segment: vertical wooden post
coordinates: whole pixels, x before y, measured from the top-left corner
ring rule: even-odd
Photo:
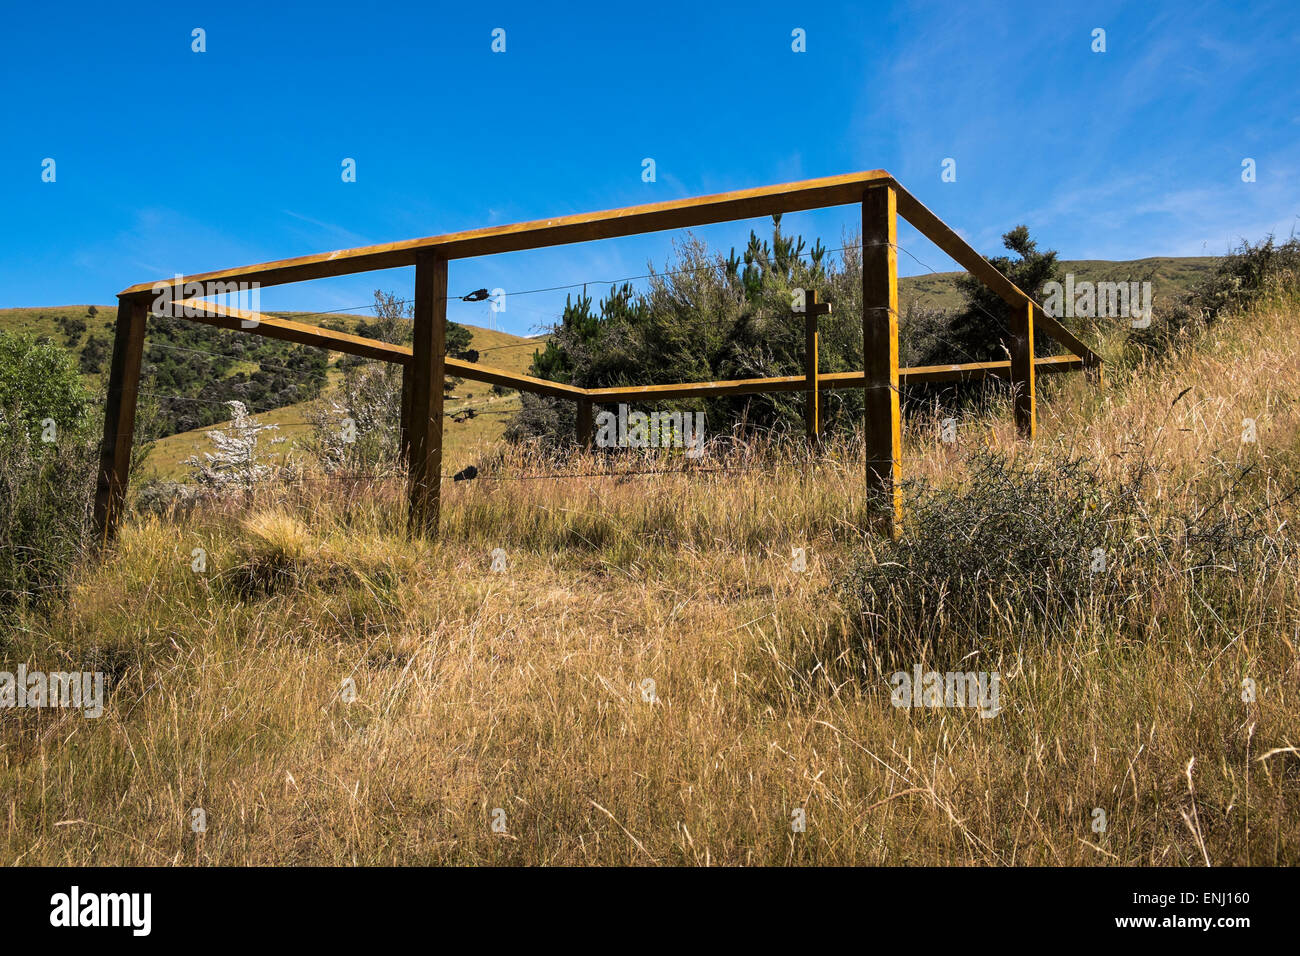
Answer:
[[[577,398],[576,403],[576,437],[579,448],[583,451],[591,451],[593,443],[593,408],[591,400],[586,398]]]
[[[805,296],[805,377],[807,384],[805,403],[805,423],[806,437],[810,446],[816,446],[820,436],[820,415],[818,377],[818,350],[819,340],[818,323],[819,311],[816,307],[818,303],[818,294],[816,290],[810,290]]]
[[[413,381],[412,363],[405,363],[402,367],[402,387],[399,428],[399,450],[400,460],[405,467],[409,469],[411,458],[410,454],[411,436],[411,417]]]
[[[114,536],[124,505],[128,484],[148,303],[145,297],[119,297],[114,342],[106,400],[105,421],[93,514],[94,532],[97,540],[104,544]]]
[[[446,259],[431,251],[421,251],[417,257],[415,286],[413,355],[410,367],[411,387],[409,490],[410,502],[409,527],[412,534],[437,536],[440,511],[445,363],[446,311],[448,280],[448,264]]]
[[[896,193],[891,185],[868,187],[862,201],[862,293],[865,388],[866,468],[868,500],[878,504],[877,517],[883,531],[895,537],[901,532],[902,505],[900,484],[901,452],[896,234],[897,230]]]
[[[1026,439],[1033,439],[1036,431],[1034,341],[1033,302],[1027,301],[1020,306],[1012,308],[1010,380],[1013,391],[1014,418],[1019,435]]]

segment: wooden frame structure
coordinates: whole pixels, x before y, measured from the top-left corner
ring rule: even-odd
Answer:
[[[579,443],[591,446],[593,408],[600,403],[801,390],[814,397],[806,421],[811,439],[820,429],[815,397],[824,389],[864,389],[866,397],[867,486],[884,530],[897,534],[901,520],[900,477],[901,437],[899,385],[917,382],[1006,377],[1015,387],[1015,418],[1021,435],[1033,437],[1035,375],[1101,367],[1101,359],[884,171],[876,170],[767,187],[482,229],[315,255],[130,286],[120,293],[94,513],[96,529],[102,541],[112,537],[125,502],[146,321],[160,291],[193,321],[400,364],[403,368],[402,447],[409,464],[410,527],[415,534],[437,534],[440,500],[444,379],[446,374],[577,402]],[[808,361],[803,375],[759,379],[586,389],[444,357],[449,261],[856,203],[862,204],[863,372],[820,374],[816,365],[816,295],[807,322]],[[912,368],[898,367],[897,216],[901,216],[1010,305],[1014,316],[1010,360]],[[197,287],[206,295],[221,294],[234,282],[259,287],[408,266],[415,266],[414,339],[410,348],[180,296]],[[1071,350],[1069,356],[1034,357],[1035,330]]]

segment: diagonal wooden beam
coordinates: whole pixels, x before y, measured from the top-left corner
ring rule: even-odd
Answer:
[[[528,392],[561,398],[574,399],[585,396],[589,390],[580,387],[533,377],[451,358],[447,358],[445,363],[448,374],[454,376]]]
[[[367,358],[400,363],[410,362],[411,349],[377,340],[274,317],[260,313],[230,307],[197,299],[184,299],[175,303],[170,313],[154,313],[168,317],[179,317],[206,324],[304,345],[314,346]]]
[[[1076,336],[1055,319],[1043,312],[1042,307],[1004,275],[936,215],[905,189],[895,183],[898,213],[950,257],[1015,309],[1027,303],[1034,306],[1033,320],[1038,330],[1048,335],[1083,359],[1086,365],[1101,365],[1101,359]]]
[[[196,299],[184,299],[175,304],[180,316],[201,323],[377,360],[409,365],[412,358],[412,348],[279,318]],[[519,390],[565,398],[575,398],[584,394],[585,390],[579,387],[533,377],[447,357],[445,365],[448,374],[460,377]]]

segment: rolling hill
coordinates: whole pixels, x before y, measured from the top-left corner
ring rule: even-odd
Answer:
[[[1186,293],[1197,280],[1206,276],[1217,259],[1213,257],[1152,257],[1130,261],[1088,260],[1060,260],[1062,272],[1073,274],[1076,279],[1095,282],[1110,281],[1151,281],[1154,300],[1157,306],[1171,301]],[[951,310],[961,307],[962,300],[957,281],[965,272],[940,272],[927,275],[901,278],[899,285],[900,305],[904,315],[910,305],[934,309]]]
[[[446,399],[444,429],[444,467],[453,471],[461,469],[475,460],[479,451],[500,440],[507,422],[521,404],[518,393],[495,394],[487,384],[465,380]],[[474,326],[466,326],[472,334],[471,347],[479,351],[481,364],[522,373],[528,369],[536,349],[544,347],[545,337],[527,338]],[[206,433],[215,426],[209,425],[164,437],[154,442],[142,472],[144,476],[179,480],[186,475],[185,459],[212,448]],[[282,447],[285,458],[297,453],[301,438],[311,431],[305,423],[306,402],[299,402],[258,414],[259,421],[280,426],[279,436],[288,439]],[[342,353],[329,353],[329,374],[331,382],[341,375],[336,366]],[[462,418],[461,413],[467,409],[474,409],[474,417]]]
[[[142,416],[162,409],[164,436],[153,442],[141,476],[180,479],[187,473],[183,461],[212,447],[206,433],[229,416],[223,401],[237,396],[266,423],[281,425],[285,454],[292,454],[309,428],[303,424],[305,407],[341,376],[338,365],[343,356],[253,336],[242,336],[194,323],[162,323],[152,320],[147,341],[146,368],[141,387]],[[75,353],[89,386],[101,388],[108,369],[116,306],[74,306],[0,309],[0,330],[51,340]],[[447,467],[458,470],[473,460],[476,449],[497,441],[520,402],[517,393],[494,394],[488,385],[465,381],[447,398],[444,458]],[[545,336],[528,338],[468,325],[472,348],[479,351],[482,363],[521,373],[529,367],[535,350],[545,345]],[[353,330],[364,318],[352,315],[287,312],[270,314]],[[200,416],[195,426],[173,431],[165,426],[172,421],[185,421],[185,416]],[[305,391],[302,401],[279,402],[279,396],[295,397]],[[472,408],[476,415],[464,419],[459,413]],[[258,388],[260,378],[280,376]],[[163,364],[179,359],[184,365]]]

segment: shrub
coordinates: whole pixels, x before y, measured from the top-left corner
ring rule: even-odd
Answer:
[[[69,569],[82,552],[89,523],[91,495],[98,449],[89,420],[90,396],[84,389],[71,356],[59,347],[0,332],[0,615],[6,615],[17,607],[47,602],[59,592]]]
[[[1218,262],[1209,276],[1197,284],[1180,300],[1156,315],[1148,328],[1134,331],[1128,338],[1129,359],[1161,360],[1169,357],[1184,343],[1191,341],[1227,316],[1241,314],[1251,303],[1272,292],[1284,287],[1295,288],[1300,282],[1300,240],[1294,236],[1279,245],[1270,236],[1255,244],[1245,241]]]
[[[202,462],[194,455],[184,462],[191,470],[191,478],[196,484],[215,491],[235,489],[247,492],[255,485],[272,477],[277,473],[277,468],[265,462],[265,456],[259,446],[261,433],[278,430],[278,425],[262,423],[250,415],[242,402],[232,400],[226,403],[231,410],[231,420],[220,429],[205,433],[215,448],[215,453],[204,453]],[[272,439],[267,443],[273,445],[284,442],[283,438]]]
[[[869,541],[838,586],[857,615],[862,634],[874,643],[897,648],[940,647],[963,653],[981,646],[994,633],[1054,635],[1073,632],[1080,619],[1124,631],[1132,609],[1133,633],[1143,633],[1156,593],[1165,594],[1164,609],[1174,606],[1168,596],[1195,594],[1198,612],[1209,606],[1226,611],[1239,596],[1295,564],[1294,543],[1277,530],[1276,500],[1263,513],[1225,495],[1187,515],[1175,509],[1155,515],[1142,497],[1149,474],[1144,468],[1122,480],[1102,478],[1094,466],[1058,450],[1036,460],[1017,459],[983,448],[970,454],[959,483],[943,487],[921,479],[904,482],[905,531],[898,541]]]
[[[926,638],[952,626],[968,634],[980,634],[1010,606],[1034,620],[1047,621],[1092,600],[1119,598],[1127,562],[1136,486],[1109,495],[1095,473],[1080,460],[1058,456],[1038,465],[1010,459],[989,449],[971,453],[963,482],[950,487],[933,485],[921,479],[904,482],[906,533],[900,540],[879,545],[875,557],[863,555],[847,582],[866,629],[873,633],[895,629]],[[1108,574],[1098,574],[1094,549],[1099,549]]]
[[[45,422],[53,420],[58,431],[84,432],[88,424],[90,396],[82,385],[68,352],[50,343],[39,344],[21,336],[0,332],[0,411],[6,416],[7,432],[0,440],[9,439],[8,428],[22,426],[31,440],[40,440],[46,428]]]
[[[400,469],[400,414],[402,395],[402,374],[399,366],[383,363],[370,363],[347,367],[329,400],[322,400],[307,411],[306,416],[313,429],[305,444],[326,474],[393,473]]]

